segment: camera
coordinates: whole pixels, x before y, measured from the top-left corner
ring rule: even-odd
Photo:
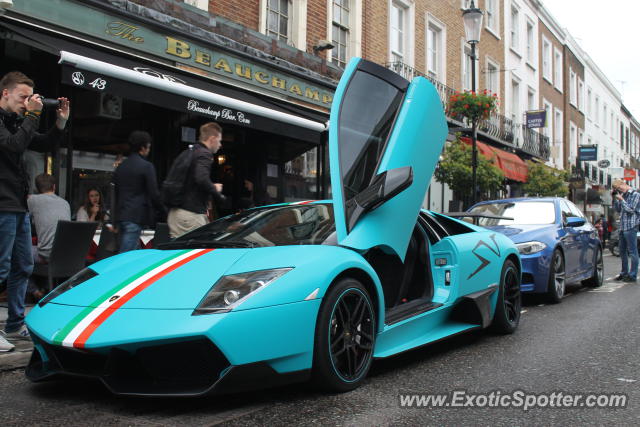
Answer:
[[[60,104],[59,100],[54,98],[50,98],[40,97],[41,102],[43,103],[43,107],[45,108],[49,108],[53,107],[55,108],[59,108]]]
[[[46,98],[42,96],[38,97],[42,103],[44,108],[49,108],[53,107],[55,108],[59,108],[60,104],[60,100],[53,98]]]

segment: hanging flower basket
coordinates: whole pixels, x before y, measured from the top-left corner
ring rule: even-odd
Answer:
[[[479,93],[468,91],[462,93],[456,92],[450,97],[448,107],[449,113],[456,118],[461,119],[465,118],[472,122],[478,123],[481,120],[488,119],[492,112],[497,111],[498,101],[497,94],[491,94],[489,91],[485,90]]]

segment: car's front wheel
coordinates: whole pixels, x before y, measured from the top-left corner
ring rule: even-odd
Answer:
[[[314,350],[314,365],[313,378],[315,383],[327,390],[341,392],[349,391],[356,388],[361,384],[369,370],[373,357],[376,330],[375,313],[370,297],[365,287],[357,280],[350,278],[346,278],[341,280],[332,287],[325,296],[321,306],[317,322]]]
[[[521,312],[520,274],[514,263],[510,260],[506,260],[502,268],[500,285],[497,303],[492,325],[492,329],[499,333],[508,334],[512,333],[516,330],[520,320]]]
[[[598,247],[596,251],[593,275],[582,283],[587,286],[596,288],[602,286],[603,282],[604,271],[602,250]]]
[[[564,295],[565,291],[565,280],[566,278],[564,258],[562,253],[559,249],[555,249],[551,261],[548,284],[547,296],[549,301],[553,303],[559,303]]]

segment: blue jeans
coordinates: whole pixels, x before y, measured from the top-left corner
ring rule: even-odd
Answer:
[[[620,255],[622,262],[622,270],[621,274],[630,276],[632,278],[637,278],[637,272],[639,259],[638,255],[637,240],[637,227],[632,228],[632,229],[624,231],[620,231],[619,245]],[[631,270],[628,269],[628,257],[631,257]]]
[[[125,221],[119,222],[120,244],[119,254],[121,253],[133,250],[139,249],[139,241],[142,230],[142,226],[132,222]]]
[[[0,212],[0,283],[6,280],[7,284],[8,316],[5,328],[5,332],[13,332],[21,328],[24,323],[24,302],[28,279],[33,270],[33,264],[30,217],[28,213]]]

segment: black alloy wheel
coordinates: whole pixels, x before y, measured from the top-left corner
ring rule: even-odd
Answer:
[[[506,260],[502,268],[499,293],[494,318],[492,324],[492,329],[498,333],[507,334],[513,333],[518,327],[521,314],[522,301],[521,298],[521,286],[520,273],[512,260]]]
[[[593,275],[588,279],[583,282],[584,285],[595,288],[602,286],[604,279],[604,268],[602,250],[597,246],[594,261],[594,268]]]
[[[336,283],[328,292],[321,306],[317,322],[314,352],[314,381],[323,388],[332,391],[344,392],[357,388],[365,378],[372,363],[375,340],[375,314],[367,289],[358,281],[351,278],[345,278]]]
[[[551,260],[547,293],[547,299],[552,303],[559,303],[564,296],[566,284],[566,274],[564,257],[561,250],[555,248]]]

